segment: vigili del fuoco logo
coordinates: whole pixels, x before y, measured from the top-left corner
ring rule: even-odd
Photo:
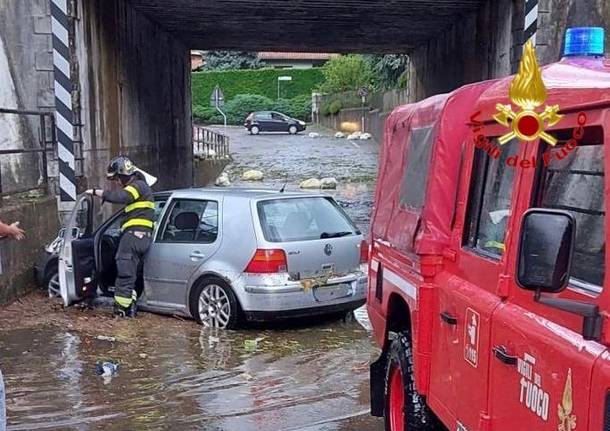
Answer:
[[[536,57],[535,49],[530,40],[525,45],[518,72],[514,78],[509,88],[509,98],[512,104],[497,104],[494,120],[508,129],[507,133],[497,138],[498,145],[491,142],[483,132],[483,123],[476,118],[481,114],[480,110],[469,118],[475,137],[475,147],[486,152],[494,159],[499,159],[502,153],[502,146],[516,138],[525,143],[539,139],[554,147],[557,143],[557,139],[544,130],[559,123],[563,116],[558,113],[560,109],[559,105],[545,105],[543,110],[539,108],[546,103],[547,91],[542,78],[541,70]],[[564,159],[577,145],[577,141],[583,137],[586,120],[585,112],[581,112],[578,116],[578,126],[574,131],[571,138],[559,152],[546,152],[543,156],[543,163],[547,166],[553,158]],[[518,165],[524,168],[536,166],[535,161],[524,160],[518,161],[518,155],[506,158],[506,164],[514,167]],[[518,109],[513,109],[514,104]]]

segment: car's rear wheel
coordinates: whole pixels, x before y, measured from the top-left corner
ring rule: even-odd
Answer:
[[[387,358],[385,386],[385,397],[386,401],[385,412],[385,431],[429,431],[440,429],[439,422],[426,404],[424,399],[417,393],[413,379],[413,355],[411,339],[409,332],[402,332],[392,341]]]
[[[254,135],[258,135],[260,132],[260,130],[258,126],[252,126],[250,129],[250,133]]]
[[[234,293],[228,284],[222,280],[216,278],[204,279],[199,283],[192,293],[190,303],[191,313],[199,323],[206,327],[211,327],[225,329],[233,329],[238,325],[239,319],[239,308],[237,300]]]
[[[44,286],[47,290],[49,297],[57,297],[61,296],[57,261],[55,264],[51,264],[47,270],[45,275],[44,282]]]
[[[297,134],[298,130],[297,126],[293,125],[291,125],[288,130],[290,134],[294,135]]]

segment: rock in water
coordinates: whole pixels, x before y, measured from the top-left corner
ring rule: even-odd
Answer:
[[[216,179],[215,185],[219,187],[227,187],[231,186],[231,183],[229,177],[227,173],[222,173],[217,180]]]
[[[323,189],[336,189],[338,183],[336,179],[332,177],[328,177],[330,178],[324,178],[320,180],[320,188]]]
[[[312,179],[305,180],[300,183],[299,187],[303,189],[319,189],[321,186],[321,181],[315,178],[310,178]]]
[[[368,140],[372,138],[372,135],[369,133],[363,133],[362,135],[361,133],[360,139],[363,140]]]
[[[345,134],[342,132],[338,132],[335,134],[335,138],[339,139],[344,138],[345,138]]]
[[[242,180],[247,181],[262,181],[264,178],[264,173],[258,170],[247,170],[249,171],[244,172],[242,176]]]
[[[309,135],[310,138],[319,138],[320,136],[320,134],[315,132],[310,132]]]

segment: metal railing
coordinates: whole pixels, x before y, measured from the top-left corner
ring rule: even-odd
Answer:
[[[208,159],[212,160],[217,159],[226,159],[230,157],[229,137],[223,134],[210,129],[199,126],[193,126],[193,154],[195,158],[202,159]]]
[[[26,118],[33,117],[38,117],[38,148],[16,148],[0,149],[0,156],[13,155],[21,155],[26,160],[22,160],[19,164],[19,171],[21,178],[12,172],[8,174],[2,170],[2,164],[0,161],[0,197],[6,195],[23,193],[34,190],[44,189],[45,194],[49,192],[49,181],[47,165],[47,151],[55,152],[56,146],[56,137],[55,118],[53,113],[49,112],[32,111],[24,110],[0,108],[0,115],[13,115]],[[25,186],[19,186],[29,174],[31,179],[36,174],[36,183]],[[23,146],[25,138],[19,142],[9,142],[11,146]],[[6,178],[11,179],[12,187],[4,187]],[[33,163],[33,155],[40,155],[36,163]]]

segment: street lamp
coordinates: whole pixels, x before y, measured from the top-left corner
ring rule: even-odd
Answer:
[[[293,77],[289,76],[278,76],[277,81],[278,79],[278,94],[277,99],[281,98],[280,97],[280,82],[283,81],[291,81]]]

